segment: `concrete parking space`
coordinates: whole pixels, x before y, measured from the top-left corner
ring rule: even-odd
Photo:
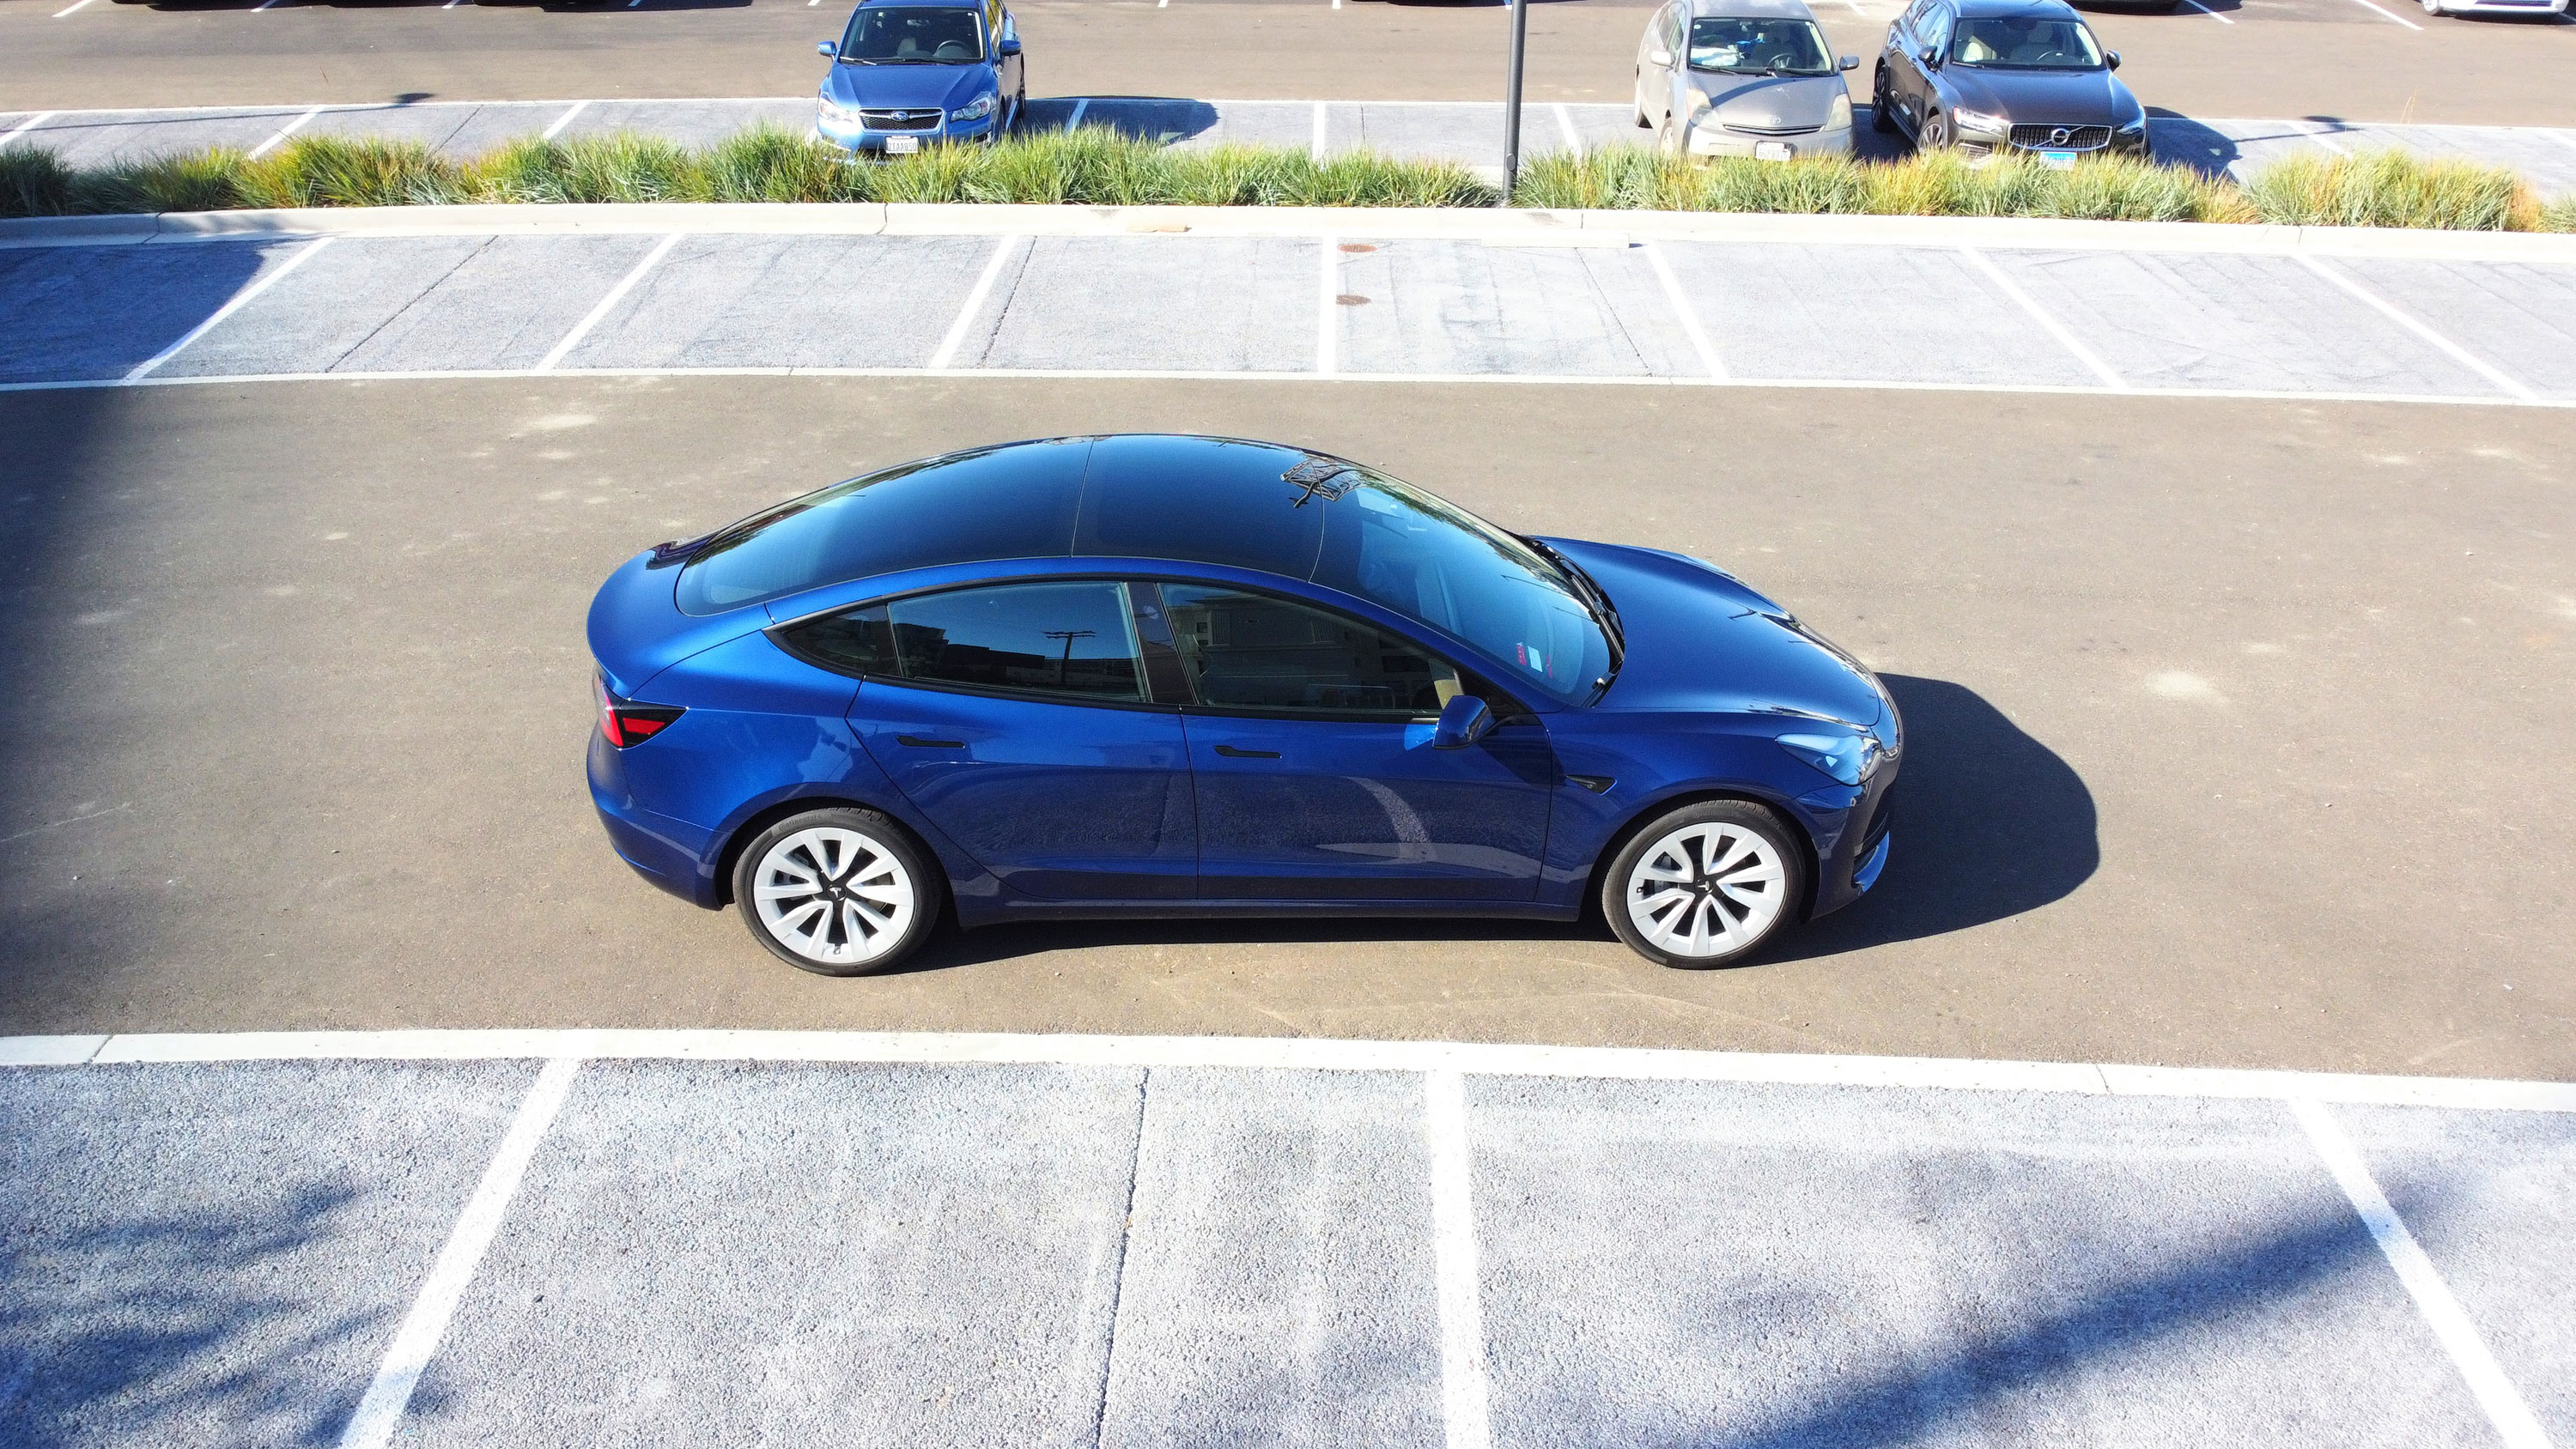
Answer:
[[[1026,1038],[679,1037],[629,1046],[528,1033],[499,1060],[435,1034],[385,1042],[327,1035],[234,1045],[221,1038],[110,1039],[94,1065],[0,1066],[16,1297],[0,1328],[13,1373],[0,1424],[12,1441],[73,1446],[196,1439],[547,1446],[845,1440],[969,1446],[1182,1444],[1604,1446],[1821,1442],[2460,1445],[2567,1434],[2576,1342],[2565,1253],[2576,1112],[2395,1105],[2407,1083],[2308,1077],[2151,1083],[2080,1070],[1868,1061],[1518,1053],[1330,1044],[1305,1067],[1258,1043]],[[2452,1094],[2465,1103],[2532,1099],[2499,1083]],[[10,1057],[83,1057],[20,1039]]]
[[[987,263],[993,243],[971,238],[764,237],[745,247],[734,238],[680,238],[561,359],[571,367],[920,367],[928,365]],[[630,269],[655,243],[646,237],[622,252]]]
[[[150,256],[118,256],[115,249],[75,248],[58,255],[29,251],[0,253],[0,385],[52,380],[110,380],[122,378],[182,341],[284,266],[308,243],[247,241]]]
[[[959,318],[959,345],[946,361],[951,366],[1054,371],[1305,372],[1316,365],[1316,291],[1321,270],[1316,244],[1283,239],[1039,237],[984,244],[993,253],[991,285],[975,311]]]
[[[2439,262],[2392,259],[2352,259],[2336,264],[2365,288],[2419,318],[2437,322],[2446,332],[2477,336],[2482,358],[2544,396],[2576,397],[2576,268],[2518,267],[2463,269]]]
[[[1337,367],[1352,373],[1429,375],[1520,374],[1568,377],[1706,377],[1709,369],[1695,353],[1672,293],[1664,287],[1646,249],[1629,246],[1565,248],[1483,246],[1424,241],[1338,243],[1333,293]]]

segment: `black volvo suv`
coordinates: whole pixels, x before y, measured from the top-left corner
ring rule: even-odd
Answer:
[[[1954,146],[1975,157],[2019,149],[2063,165],[2089,153],[2151,154],[2145,111],[2127,86],[2113,76],[2121,58],[2102,49],[2085,23],[2063,0],[1917,0],[1890,28],[1873,77],[1873,122],[1878,131],[1908,133],[1920,149]]]

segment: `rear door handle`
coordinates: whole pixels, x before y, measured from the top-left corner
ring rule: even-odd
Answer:
[[[963,741],[923,737],[907,734],[898,734],[897,739],[899,744],[910,747],[935,748],[964,748]]]
[[[1216,753],[1221,756],[1235,758],[1247,758],[1276,759],[1281,758],[1280,751],[1244,749],[1224,744],[1219,744],[1214,747]]]

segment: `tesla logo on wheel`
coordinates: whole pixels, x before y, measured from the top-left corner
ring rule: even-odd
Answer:
[[[2051,143],[2063,144],[2071,140],[2071,131],[2064,127],[2053,128],[2050,134]]]

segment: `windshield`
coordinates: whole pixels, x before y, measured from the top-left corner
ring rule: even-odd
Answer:
[[[1963,18],[1953,44],[1950,60],[1968,66],[2001,69],[2102,69],[2103,57],[2087,27],[2077,20],[2036,17]]]
[[[1687,56],[1692,70],[1736,74],[1770,74],[1786,76],[1823,76],[1837,71],[1818,28],[1810,21],[1767,18],[1707,17],[1693,20]]]
[[[1347,466],[1332,483],[1357,482],[1331,507],[1313,582],[1356,595],[1473,644],[1514,669],[1502,683],[1530,685],[1568,704],[1587,702],[1611,669],[1610,643],[1574,583],[1552,563],[1513,537],[1425,493],[1373,471]]]
[[[984,57],[980,11],[968,8],[862,7],[854,14],[836,53],[841,61],[853,63],[959,63],[981,61]]]

